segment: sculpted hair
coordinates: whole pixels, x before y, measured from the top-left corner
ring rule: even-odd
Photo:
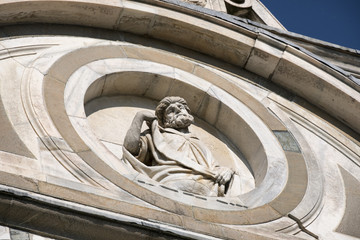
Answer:
[[[190,109],[187,104],[186,100],[180,97],[176,96],[168,96],[161,100],[156,108],[155,113],[156,116],[160,126],[164,127],[164,114],[166,109],[170,104],[175,103],[181,103],[185,108],[190,115]]]

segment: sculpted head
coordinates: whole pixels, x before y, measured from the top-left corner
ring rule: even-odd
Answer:
[[[155,113],[160,126],[167,128],[183,129],[186,128],[192,124],[194,120],[193,116],[190,114],[190,110],[186,102],[183,98],[175,96],[166,97],[161,100],[156,108]]]

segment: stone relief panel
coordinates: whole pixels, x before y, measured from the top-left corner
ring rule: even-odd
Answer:
[[[44,161],[54,171],[43,170],[50,175],[41,175],[43,194],[55,194],[58,198],[90,205],[98,208],[125,213],[131,204],[132,210],[145,208],[149,211],[131,212],[140,216],[144,213],[149,219],[153,216],[172,224],[181,224],[174,218],[169,219],[163,213],[184,217],[217,224],[254,225],[262,222],[267,228],[293,234],[300,230],[294,219],[310,223],[321,214],[323,219],[330,214],[331,207],[325,207],[322,198],[322,184],[316,159],[325,157],[307,146],[313,141],[304,139],[291,124],[294,118],[284,114],[284,101],[254,84],[201,63],[170,54],[162,50],[157,52],[160,56],[154,56],[152,48],[127,43],[85,40],[78,46],[71,46],[70,40],[63,46],[54,46],[36,59],[23,75],[20,91],[27,116],[43,145],[40,157],[57,161],[57,165]],[[121,160],[124,155],[126,135],[138,113],[146,111],[150,120],[154,119],[158,102],[168,96],[180,96],[185,100],[195,121],[186,129],[185,134],[194,134],[206,147],[224,170],[222,179],[227,179],[226,175],[232,175],[225,183],[230,183],[234,175],[239,176],[238,193],[232,195],[211,192],[193,192],[180,186],[168,185],[139,172],[146,170],[125,167]],[[140,140],[150,129],[150,135],[161,128],[142,120]],[[357,235],[352,226],[348,228],[343,224],[339,228],[339,232]],[[166,64],[158,62],[171,57],[183,63],[176,66],[174,60]],[[356,185],[352,178],[341,172],[346,178],[346,185]],[[349,206],[357,207],[352,201],[357,197],[346,192],[349,196]],[[353,219],[347,211],[343,223]],[[340,224],[341,213],[339,209],[335,217]],[[31,150],[35,149],[30,139],[27,144]],[[12,110],[9,103],[5,102],[7,109]],[[342,183],[338,182],[338,189],[343,189]],[[63,193],[71,189],[73,195]],[[316,232],[316,225],[308,231]],[[86,198],[90,193],[97,198]],[[105,197],[107,204],[102,204]],[[166,109],[177,101],[170,103]],[[231,168],[231,174],[226,173]],[[343,158],[339,163],[344,164]],[[56,192],[52,185],[56,185]]]
[[[249,84],[237,77],[226,74],[202,64],[162,50],[154,53],[155,49],[132,44],[84,39],[75,45],[69,40],[63,45],[53,47],[37,58],[23,75],[21,93],[27,116],[31,119],[31,126],[43,140],[45,157],[53,159],[58,165],[50,164],[56,171],[43,178],[50,184],[74,191],[83,191],[110,199],[118,199],[123,204],[132,204],[153,210],[158,208],[184,216],[217,223],[240,224],[258,223],[281,217],[278,211],[287,196],[281,197],[288,180],[288,169],[287,156],[273,131],[287,131],[259,102],[266,94],[263,89],[254,90],[255,99],[243,89],[254,89]],[[167,96],[180,96],[184,98],[195,119],[193,125],[189,126],[189,131],[198,137],[210,151],[220,166],[226,169],[237,171],[240,180],[237,185],[240,192],[224,198],[221,194],[211,194],[187,191],[155,181],[148,176],[125,166],[122,162],[124,139],[133,119],[138,112],[146,110],[154,113],[158,102]],[[111,210],[112,204],[103,205],[91,199],[74,194],[64,196],[62,191],[53,191],[51,186],[41,190],[48,194],[56,194],[60,198]],[[295,201],[287,203],[287,209],[293,209],[304,194],[301,190]],[[63,170],[73,177],[66,179]],[[306,181],[299,180],[302,186],[306,186]],[[144,122],[142,131],[149,127]],[[124,206],[120,211],[127,211],[128,207]],[[235,98],[232,91],[238,92]]]
[[[126,134],[124,129],[131,128],[130,124],[136,113],[140,112],[149,111],[152,115],[156,106],[156,101],[149,100],[134,96],[105,97],[93,100],[86,104],[85,108],[88,116],[89,123],[95,133],[103,142],[110,149],[121,158],[123,150],[121,147]],[[205,122],[196,117],[195,124],[190,126],[189,134],[195,135],[204,140],[202,145],[210,155],[215,159],[220,159],[217,162],[226,169],[233,169],[239,172],[236,187],[237,191],[234,195],[247,192],[254,188],[254,180],[249,168],[245,165],[246,161],[239,151],[233,146],[225,136]],[[138,160],[136,160],[127,153],[128,159],[124,160],[128,164],[134,163],[132,168],[138,168],[138,171],[146,175],[148,171],[151,176],[151,167],[157,163],[147,162],[139,166]],[[184,172],[184,169],[172,165],[169,171],[164,168],[163,174],[167,174],[171,175],[171,168],[178,169]],[[143,123],[141,132],[149,132],[147,124]],[[187,189],[187,192],[198,193],[191,189]],[[186,170],[189,176],[196,175]],[[179,174],[180,180],[182,176],[186,176],[186,173]],[[122,128],[116,128],[119,124],[120,121]],[[101,122],[107,122],[106,127]],[[201,195],[211,195],[209,194],[202,194],[198,192]],[[179,189],[179,187],[173,186],[174,188]],[[144,135],[142,135],[141,139],[144,139]],[[206,174],[203,178],[208,178]],[[191,158],[187,161],[193,161]],[[209,167],[205,165],[204,169]],[[165,185],[170,187],[169,183]],[[150,162],[150,159],[145,160]],[[180,189],[185,189],[180,186]],[[242,161],[239,156],[243,158]],[[164,176],[158,178],[162,179]]]
[[[268,203],[274,201],[284,201],[280,197],[287,181],[287,157],[272,131],[286,129],[270,115],[261,119],[254,111],[259,111],[253,106],[263,107],[253,98],[236,86],[236,91],[241,91],[239,98],[252,99],[252,109],[222,89],[218,83],[212,83],[211,74],[199,76],[211,70],[180,58],[173,62],[184,69],[156,62],[159,56],[148,53],[148,59],[124,57],[123,50],[127,51],[127,56],[131,55],[135,49],[145,54],[149,49],[127,44],[111,45],[104,41],[103,45],[98,43],[69,53],[61,52],[64,56],[51,66],[44,80],[44,97],[48,113],[54,124],[45,124],[46,120],[44,116],[42,126],[49,128],[46,132],[54,132],[53,140],[57,135],[57,131],[61,132],[62,139],[66,142],[61,151],[67,158],[59,158],[59,162],[70,160],[74,163],[83,159],[85,164],[77,165],[81,171],[84,171],[95,186],[114,189],[114,185],[143,201],[172,212],[182,211],[187,217],[195,214],[198,219],[223,223],[237,223],[259,222],[281,217]],[[141,103],[145,99],[153,99],[157,102],[167,96],[180,95],[187,100],[187,104],[196,117],[192,132],[200,137],[218,160],[220,166],[240,170],[240,193],[231,197],[207,196],[191,193],[166,186],[146,176],[123,166],[120,161],[123,153],[122,142],[134,116],[146,106]],[[128,97],[128,102],[137,102],[135,95],[142,99],[138,105],[130,105],[135,109],[115,101],[115,97]],[[118,118],[91,125],[92,119],[96,119],[107,118],[106,113],[119,114]],[[300,192],[295,201],[288,204],[289,209],[294,208],[305,192]],[[95,110],[90,110],[106,98],[111,99],[102,107]],[[229,74],[216,80],[227,82],[232,78]],[[79,61],[76,66],[67,64],[75,59]],[[156,110],[156,103],[147,108],[152,111]],[[203,71],[191,73],[195,66]],[[60,74],[58,67],[70,72]],[[266,125],[262,119],[274,120]],[[244,214],[252,218],[232,217],[236,215],[244,216]],[[90,54],[85,62],[83,54]],[[224,149],[230,157],[223,157]],[[122,132],[115,137],[111,132]],[[164,57],[169,58],[166,53],[159,51]],[[57,130],[52,130],[50,126],[55,126]],[[302,181],[302,186],[306,186],[306,181]],[[221,210],[221,214],[211,215]],[[32,75],[35,79],[41,75]],[[111,122],[115,125],[106,127]],[[235,88],[234,84],[228,91]],[[261,114],[268,114],[267,110]],[[264,209],[259,212],[258,207]],[[177,63],[183,60],[184,64]],[[79,171],[74,170],[78,175]],[[272,126],[272,130],[267,127]]]
[[[272,200],[286,180],[286,170],[281,162],[282,151],[280,145],[274,145],[270,143],[278,144],[272,133],[266,130],[266,126],[261,123],[251,111],[223,92],[194,76],[179,70],[169,68],[164,65],[159,65],[145,61],[140,61],[121,59],[109,61],[105,60],[93,63],[79,71],[79,75],[75,72],[68,81],[65,91],[67,110],[72,122],[79,133],[84,132],[90,133],[91,128],[84,131],[85,123],[78,125],[81,117],[86,114],[71,106],[80,104],[83,94],[86,101],[100,96],[104,97],[121,94],[126,95],[130,92],[149,98],[154,98],[160,100],[167,95],[178,92],[192,100],[187,104],[200,116],[208,122],[212,122],[232,143],[236,142],[241,145],[234,146],[244,151],[243,160],[248,161],[247,172],[251,172],[257,181],[259,188],[248,196],[242,195],[248,202],[257,201],[251,204],[262,204]],[[127,172],[120,165],[118,169],[121,174],[128,175],[132,179],[159,194],[166,194],[167,197],[174,196],[173,201],[184,201],[184,203],[201,206],[201,202],[192,197],[188,198],[174,194],[169,195],[169,190],[180,193],[184,192],[161,185],[155,181],[152,182],[142,174]],[[208,206],[225,209],[224,203],[229,208],[241,206],[247,207],[238,196],[230,198],[230,203],[215,199],[204,199],[209,202]],[[132,116],[122,121],[129,126],[123,129],[123,137],[130,126],[131,121],[140,109],[132,112]],[[104,155],[103,159],[110,165],[119,165],[116,159],[121,158],[121,154],[114,154],[119,157],[112,160]],[[270,167],[278,173],[278,178],[269,178],[268,166],[277,166]],[[112,145],[110,151],[120,153],[119,148],[115,145],[107,142],[107,146]],[[87,76],[88,82],[79,84],[77,80],[80,76]],[[100,145],[93,145],[96,141],[94,136],[91,144],[96,151],[104,147]],[[101,124],[93,124],[93,126],[98,125],[99,130],[97,136],[102,135]],[[89,120],[94,116],[101,116],[96,113],[89,114],[87,109]],[[253,182],[244,192],[254,190]],[[257,134],[248,124],[256,124]],[[119,141],[120,137],[115,136],[112,141]],[[263,136],[260,140],[256,137],[261,132]],[[241,116],[248,116],[246,121],[242,120]],[[151,110],[156,109],[156,104],[152,104]],[[233,122],[225,122],[229,119],[237,119]],[[260,191],[268,191],[265,197]],[[269,141],[263,141],[265,136],[269,137]],[[208,89],[206,95],[201,89]],[[104,132],[111,132],[116,126]],[[101,71],[105,76],[99,78]],[[275,184],[270,183],[275,180],[279,182]],[[109,106],[116,106],[109,101]],[[125,118],[126,113],[120,116]],[[75,94],[70,94],[69,89]],[[220,155],[219,159],[225,160]],[[91,100],[87,105],[91,106]],[[256,197],[252,194],[260,194]],[[272,186],[276,187],[270,191]],[[228,107],[234,105],[232,109]],[[278,150],[278,154],[273,154]],[[233,127],[234,123],[237,127]],[[87,138],[91,135],[87,134]],[[79,86],[73,85],[75,83]]]
[[[262,29],[230,26],[217,19],[210,21],[143,2],[115,1],[106,3],[83,1],[40,1],[29,4],[23,0],[2,3],[2,24],[45,22],[42,26],[2,26],[0,50],[0,99],[1,123],[0,220],[5,226],[11,219],[22,228],[34,228],[40,219],[58,229],[58,234],[78,232],[63,230],[80,225],[84,235],[89,228],[82,217],[92,215],[96,220],[110,219],[111,224],[103,224],[92,233],[101,238],[118,219],[159,230],[190,234],[204,233],[208,236],[222,238],[255,238],[285,239],[312,238],[337,239],[358,237],[358,206],[358,191],[351,190],[358,187],[360,150],[358,141],[327,122],[309,108],[301,108],[295,100],[301,96],[358,131],[358,90],[341,82],[347,77],[290,44],[266,34]],[[227,169],[239,171],[240,193],[226,197],[199,192],[192,193],[172,186],[168,186],[126,166],[122,162],[125,137],[136,114],[145,110],[154,113],[158,102],[167,96],[179,96],[185,99],[195,119],[189,130],[201,140],[221,166],[226,168],[220,180],[227,179]],[[247,14],[250,1],[229,1],[237,15]],[[294,92],[299,95],[290,99],[282,98],[272,82]],[[18,200],[30,201],[39,205],[23,204],[26,215],[21,213]],[[213,10],[215,5],[225,2],[216,0],[206,2]],[[44,214],[44,205],[53,207],[52,215]],[[141,132],[150,128],[143,122]],[[59,217],[63,208],[67,213]]]
[[[127,133],[124,140],[124,146],[123,161],[127,164],[131,165],[134,169],[169,187],[196,194],[207,196],[224,196],[231,195],[235,196],[240,194],[238,172],[230,168],[222,166],[214,159],[209,149],[203,144],[199,138],[189,131],[189,127],[194,121],[194,117],[190,114],[190,110],[186,102],[183,98],[176,96],[167,96],[159,102],[154,113],[149,111],[145,111],[137,112]],[[150,129],[141,133],[141,127],[145,121]]]

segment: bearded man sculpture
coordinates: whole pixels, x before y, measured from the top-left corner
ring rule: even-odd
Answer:
[[[156,108],[155,115],[149,111],[141,111],[137,113],[132,122],[131,126],[126,135],[124,140],[123,155],[123,161],[137,171],[144,174],[166,186],[188,192],[205,196],[233,196],[239,194],[239,176],[235,171],[229,168],[219,166],[212,156],[210,152],[199,139],[189,132],[189,127],[193,122],[194,119],[186,102],[182,97],[165,97]],[[141,128],[144,120],[150,128],[142,133]]]

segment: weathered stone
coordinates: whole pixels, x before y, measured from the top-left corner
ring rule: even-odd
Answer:
[[[247,19],[243,19],[210,10],[232,11],[227,3],[211,0],[202,8],[193,4],[171,0],[134,2],[86,0],[33,1],[3,0],[0,4],[0,87],[1,138],[0,145],[0,224],[28,231],[24,236],[36,240],[34,233],[58,239],[170,239],[298,239],[317,238],[325,239],[360,238],[357,226],[360,145],[359,140],[359,82],[354,77],[360,74],[358,52],[266,26],[282,27],[259,1],[238,2],[236,7]],[[126,166],[122,158],[126,154],[123,140],[137,112],[146,110],[151,120],[158,101],[170,95],[186,98],[196,121],[188,130],[197,135],[225,170],[221,174],[227,183],[227,169],[238,169],[241,193],[234,196],[207,196],[164,184]],[[4,238],[16,237],[5,230]],[[148,128],[146,123],[142,123],[140,132]]]

